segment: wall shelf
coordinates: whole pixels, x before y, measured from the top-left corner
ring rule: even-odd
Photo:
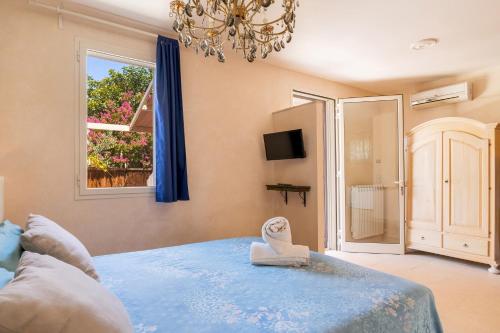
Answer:
[[[280,193],[284,199],[286,206],[288,203],[288,192],[294,192],[298,193],[299,197],[302,199],[304,207],[306,207],[306,193],[310,191],[311,187],[309,186],[299,186],[288,184],[277,184],[269,185],[270,184],[266,185],[267,190],[272,191],[279,191]]]

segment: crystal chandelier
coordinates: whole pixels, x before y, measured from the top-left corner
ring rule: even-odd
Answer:
[[[178,33],[179,41],[186,47],[193,46],[197,53],[201,52],[205,57],[216,56],[219,62],[225,62],[224,45],[229,43],[234,50],[242,52],[244,57],[251,63],[255,60],[259,51],[261,59],[266,59],[272,51],[279,52],[291,41],[295,25],[295,11],[299,4],[299,0],[173,0],[170,4],[170,15],[174,17],[173,29]],[[267,16],[277,2],[281,2],[280,14],[268,21]]]

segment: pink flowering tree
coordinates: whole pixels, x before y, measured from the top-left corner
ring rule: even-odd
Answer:
[[[127,66],[120,71],[110,70],[107,77],[100,80],[94,80],[90,75],[88,79],[88,118],[86,122],[121,125],[129,125],[140,103],[149,84],[153,78],[153,71],[146,68],[134,66]],[[148,170],[152,169],[152,133],[111,131],[103,130],[89,130],[87,135],[88,143],[87,153],[89,166],[103,170],[137,168]],[[146,98],[151,99],[152,95]]]

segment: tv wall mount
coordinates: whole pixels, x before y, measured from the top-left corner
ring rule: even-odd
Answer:
[[[272,191],[279,191],[284,200],[286,205],[288,204],[288,192],[296,192],[302,200],[304,207],[306,207],[307,199],[307,195],[306,193],[310,191],[311,187],[309,186],[298,186],[290,184],[286,184],[278,183],[279,184],[270,185],[266,185],[267,190]]]

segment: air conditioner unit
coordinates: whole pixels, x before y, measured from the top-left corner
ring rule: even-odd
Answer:
[[[434,89],[425,91],[415,94],[411,96],[411,106],[415,108],[433,107],[441,104],[448,103],[455,103],[472,100],[472,93],[471,84],[468,82],[464,82],[462,83],[456,84]]]

